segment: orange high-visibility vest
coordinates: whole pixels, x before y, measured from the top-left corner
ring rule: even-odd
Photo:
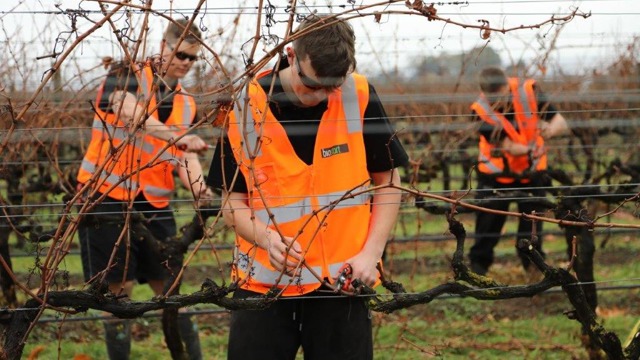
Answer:
[[[270,266],[267,252],[256,245],[238,236],[235,257],[234,278],[247,280],[243,288],[263,294],[275,286],[285,288],[283,296],[301,295],[317,289],[321,283],[307,267],[322,277],[332,280],[346,260],[356,255],[363,247],[367,239],[370,217],[370,194],[349,195],[367,189],[370,178],[367,168],[363,132],[364,112],[369,101],[368,83],[363,75],[351,74],[340,88],[328,95],[328,106],[320,122],[316,139],[312,164],[308,165],[298,158],[284,129],[269,109],[266,93],[255,80],[248,86],[249,110],[247,116],[238,105],[229,116],[228,137],[236,160],[247,183],[249,203],[258,218],[276,232],[276,227],[286,236],[294,237],[306,253],[300,277],[291,278]],[[257,77],[263,77],[271,72],[267,70]],[[240,98],[246,98],[246,92]]]
[[[522,83],[516,78],[509,78],[509,85],[512,96],[512,101],[514,108],[514,118],[518,126],[517,130],[506,118],[503,114],[494,111],[483,93],[470,107],[477,113],[480,119],[494,126],[502,128],[511,141],[528,146],[532,149],[544,146],[544,140],[539,134],[537,126],[539,120],[536,96],[534,90],[535,80],[529,79]],[[504,151],[500,152],[501,156],[495,156],[494,150],[496,146],[490,143],[484,136],[480,136],[479,146],[478,169],[481,173],[490,174],[499,174],[505,172],[505,166],[504,159],[506,159],[509,172],[521,175],[527,169],[540,171],[547,169],[547,157],[546,153],[537,158],[533,159],[531,164],[528,155],[514,156]],[[496,177],[497,182],[508,184],[516,180],[512,177]],[[521,179],[522,183],[528,183],[529,179]]]
[[[116,200],[129,201],[142,191],[151,204],[158,208],[166,207],[175,187],[173,172],[182,153],[173,146],[161,153],[167,142],[146,134],[142,129],[133,133],[130,132],[131,122],[120,120],[115,114],[105,112],[98,108],[94,117],[92,129],[92,137],[81,165],[77,178],[80,183],[87,183],[97,173],[96,179],[98,190]],[[192,97],[182,92],[178,83],[171,113],[165,124],[176,129],[176,135],[186,131],[195,117],[196,105]],[[133,72],[139,83],[138,94],[144,101],[149,100],[148,111],[158,118],[156,94],[153,90],[154,73],[149,65]],[[98,92],[96,103],[100,102],[106,80]],[[138,173],[132,174],[142,168]]]

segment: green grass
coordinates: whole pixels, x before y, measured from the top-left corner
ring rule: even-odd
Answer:
[[[71,359],[80,354],[88,355],[92,359],[106,359],[107,355],[102,333],[102,324],[97,321],[92,322],[85,322],[86,326],[82,327],[76,323],[70,323],[62,328],[65,339],[59,342],[57,336],[58,330],[57,325],[49,324],[40,327],[29,340],[25,349],[24,358],[35,349],[44,347],[39,355],[39,359],[56,359],[60,350],[60,359]],[[149,319],[137,319],[133,326],[135,336],[139,338],[132,340],[131,359],[154,359],[161,360],[171,358],[164,342],[159,317]],[[217,353],[223,353],[226,346],[226,329],[214,324],[200,323],[200,330],[201,346],[206,355],[205,359],[212,359],[223,358],[213,355]]]
[[[429,304],[383,316],[376,316],[380,327],[376,341],[378,348],[385,350],[377,352],[379,359],[410,359],[429,354],[438,355],[446,359],[491,359],[514,358],[547,359],[564,359],[571,358],[584,359],[587,355],[580,342],[580,327],[577,322],[568,320],[562,313],[563,309],[568,309],[569,305],[562,297],[555,295],[544,295],[532,299],[517,299],[498,302],[484,302],[468,299],[437,300]],[[618,333],[624,338],[638,317],[637,313],[635,317],[621,315],[609,317],[603,320],[608,329]]]
[[[376,359],[411,359],[434,356],[445,359],[489,359],[508,358],[531,359],[586,359],[587,355],[581,344],[579,323],[566,318],[562,312],[571,308],[564,294],[542,294],[533,298],[498,301],[480,301],[469,298],[437,299],[428,304],[419,305],[390,314],[374,314]],[[388,261],[395,264],[393,279],[406,285],[409,291],[422,291],[447,281],[453,276],[447,264],[453,247],[453,242],[406,244]],[[596,280],[640,278],[640,264],[636,261],[640,246],[624,236],[615,236],[607,246],[596,253]],[[601,319],[605,327],[614,332],[624,341],[635,322],[640,318],[640,312],[635,303],[640,294],[639,290],[618,290],[599,293]],[[65,337],[60,344],[60,359],[70,358],[78,354],[87,354],[93,359],[105,358],[101,321],[66,322],[61,330]],[[203,347],[207,359],[226,359],[227,314],[201,316],[198,320]],[[168,352],[163,342],[158,318],[144,318],[136,321],[141,337],[133,342],[133,358],[168,359]],[[496,263],[489,273],[498,280],[512,285],[526,283],[511,241],[502,241],[498,246]],[[41,359],[57,358],[58,350],[57,340],[59,323],[39,324],[26,344],[25,356],[40,344],[46,347],[40,355]],[[203,266],[212,266],[211,255],[199,254],[188,271],[200,271],[194,279],[183,286],[183,294],[197,290],[200,282],[209,274],[198,269]],[[564,256],[564,239],[551,238],[546,244],[550,262],[560,264]],[[152,295],[146,286],[137,286],[133,298],[147,299]],[[70,258],[66,264],[69,269],[80,265]]]

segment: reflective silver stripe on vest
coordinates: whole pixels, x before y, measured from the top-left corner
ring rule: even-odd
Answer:
[[[346,120],[347,124],[348,133],[351,134],[359,132],[362,132],[362,124],[360,104],[355,84],[355,80],[353,76],[348,76],[341,87],[342,95],[342,101],[344,112],[344,116]]]
[[[183,98],[183,105],[184,103],[183,110],[182,125],[184,125],[186,131],[187,128],[188,129],[191,123],[192,113],[193,115],[193,109],[189,100],[190,95],[184,93],[182,94]]]
[[[143,67],[140,71],[141,74],[140,79],[141,86],[143,94],[145,99],[149,99],[150,97],[151,84],[149,84],[146,74],[146,71]]]
[[[490,161],[491,160],[484,155],[485,154],[480,153],[478,159],[479,163],[484,163],[489,169],[492,173],[499,173],[503,172],[503,170],[499,168],[494,164]]]
[[[311,202],[310,198],[305,198],[300,201],[280,207],[270,207],[269,209],[274,216],[275,221],[279,224],[294,221],[312,213]],[[262,209],[255,212],[255,216],[266,224],[271,223],[267,210]]]
[[[144,191],[149,194],[158,197],[163,197],[167,198],[171,196],[173,192],[173,190],[166,189],[150,185],[146,185],[144,188]]]
[[[517,93],[518,91],[518,96],[523,107],[523,115],[527,118],[529,118],[533,116],[532,110],[531,109],[529,105],[527,93],[524,86],[524,82],[521,86],[518,86]]]
[[[541,156],[533,159],[531,166],[530,164],[530,169],[535,170],[542,159],[542,158],[544,155],[544,154]],[[529,144],[529,148],[531,149],[535,149],[537,144],[536,140],[531,140]]]
[[[331,203],[339,201],[340,199],[344,197],[340,202],[335,205],[335,208],[345,208],[357,206],[366,204],[371,197],[371,193],[363,193],[352,197],[345,197],[345,193],[347,193],[343,191],[336,192],[324,195],[317,195],[319,205],[321,208],[330,205]],[[362,187],[352,192],[364,191],[368,188]]]
[[[251,262],[251,259],[249,255],[238,250],[236,250],[236,257],[238,269],[244,272],[252,279],[258,282],[266,284],[275,284],[275,283],[281,275],[281,271],[275,271],[270,269],[256,261]],[[283,273],[278,285],[285,285],[289,284],[296,285],[303,285],[316,284],[320,282],[306,267],[302,267],[300,277],[293,278]],[[322,270],[320,266],[311,267],[317,274],[321,274]],[[251,263],[251,268],[248,267]]]
[[[93,125],[93,129],[101,131],[106,131],[110,134],[112,139],[117,140],[121,142],[127,142],[129,139],[129,134],[124,128],[120,127],[116,127],[108,123],[104,122],[94,118]],[[154,146],[146,141],[135,141],[137,142],[132,142],[128,145],[139,147],[144,152],[148,154],[153,154],[154,150]],[[177,161],[177,159],[168,152],[166,151],[160,155],[158,159],[162,161]]]
[[[261,156],[261,149],[256,154],[254,149],[258,148],[258,137],[255,129],[253,116],[250,113],[250,105],[248,105],[246,109],[246,122],[239,105],[234,107],[234,114],[240,130],[240,140],[243,145],[243,150],[245,158],[251,158],[250,154],[257,156]],[[239,98],[243,104],[247,97],[246,88],[242,90]],[[254,146],[253,150],[248,146]],[[245,141],[245,133],[247,141]]]
[[[274,217],[276,223],[281,224],[298,220],[305,216],[310,215],[313,211],[311,204],[311,197],[306,197],[300,201],[279,207],[273,206],[269,208]],[[359,206],[367,204],[371,195],[368,193],[363,193],[356,196],[343,199],[334,207],[337,209]],[[346,194],[345,190],[334,193],[314,196],[317,198],[320,207],[328,206],[333,202],[340,200]],[[271,223],[267,210],[263,209],[255,212],[255,216],[262,221],[267,224]],[[357,191],[366,189],[364,186]]]
[[[116,187],[120,189],[127,190],[131,189],[132,191],[136,191],[138,188],[138,183],[134,180],[132,178],[128,178],[117,185]],[[121,178],[120,176],[105,173],[104,170],[100,173],[99,178],[100,180],[104,180],[107,184],[112,185],[120,182]],[[96,165],[87,160],[83,160],[81,166],[82,169],[94,175],[96,171]]]
[[[530,169],[536,169],[542,158],[542,156],[536,158],[534,158],[532,163],[530,165]],[[536,140],[534,139],[529,142],[529,149],[535,149],[537,144]]]
[[[490,117],[492,121],[494,121],[495,125],[501,125],[502,123],[500,119],[495,112],[491,107],[484,96],[480,96],[476,101],[483,109],[486,114]]]
[[[179,159],[175,157],[171,154],[170,149],[166,149],[161,153],[156,161],[166,161],[171,162],[174,166],[178,164],[179,164]],[[148,145],[150,144],[145,144]]]
[[[181,130],[188,130],[191,124],[192,117],[195,111],[190,101],[191,95],[184,92],[180,84],[175,88],[178,93],[174,96],[182,96],[183,100],[182,102],[183,106],[182,111],[183,116],[182,117],[180,126],[178,128]],[[173,156],[170,151],[166,150],[157,158],[162,161],[171,161],[175,167],[179,163],[179,159]]]

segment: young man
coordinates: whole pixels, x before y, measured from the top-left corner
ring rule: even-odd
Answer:
[[[307,33],[288,46],[279,68],[262,72],[248,86],[249,106],[242,111],[237,106],[230,115],[227,136],[221,139],[212,162],[208,183],[222,190],[227,200],[223,210],[224,220],[235,229],[237,237],[234,275],[242,287],[233,294],[235,298],[259,297],[271,290],[281,294],[280,298],[267,309],[259,311],[232,311],[228,359],[294,359],[301,345],[306,359],[372,359],[373,351],[370,315],[363,298],[338,296],[327,284],[335,284],[341,268],[350,267],[355,284],[375,285],[379,276],[376,268],[396,219],[401,199],[400,191],[384,186],[366,193],[372,179],[373,185],[401,184],[396,167],[406,165],[408,157],[396,138],[374,89],[362,75],[352,73],[356,66],[353,29],[348,23],[324,17],[312,16],[303,21],[297,31]]]
[[[523,80],[507,77],[501,68],[490,67],[482,70],[479,77],[479,82],[482,92],[471,108],[477,119],[481,121],[480,131],[478,177],[478,199],[492,198],[506,189],[523,191],[534,197],[544,196],[545,190],[538,187],[544,186],[540,175],[547,167],[547,158],[543,140],[568,132],[567,124],[564,118],[538,89],[533,79]],[[471,247],[469,255],[472,270],[481,275],[485,275],[494,258],[494,248],[498,241],[506,216],[477,211],[475,229],[475,244]],[[518,212],[530,214],[533,210],[540,214],[545,210],[534,203],[522,199],[518,201]],[[532,221],[520,218],[517,238],[532,238]],[[497,200],[482,205],[488,208],[507,211],[511,200]],[[542,222],[536,222],[536,231],[538,239],[533,246],[542,254]],[[526,255],[517,252],[526,271],[531,263]]]
[[[160,241],[178,234],[170,202],[175,187],[173,173],[177,171],[182,182],[198,199],[208,196],[210,192],[204,183],[202,168],[196,153],[207,148],[207,144],[196,135],[183,135],[196,118],[196,105],[193,98],[184,92],[179,81],[185,77],[198,57],[200,30],[195,26],[191,26],[189,35],[179,41],[188,21],[179,20],[167,26],[161,45],[161,54],[154,62],[143,65],[116,64],[102,84],[98,93],[91,139],[77,178],[81,186],[88,184],[92,187],[88,202],[107,196],[86,215],[78,228],[85,281],[104,275],[111,292],[131,296],[134,280],[149,283],[155,294],[161,294],[167,274],[156,251],[130,231],[127,221],[132,210],[142,214],[151,233]],[[107,349],[110,359],[129,359],[131,334],[130,320],[105,321],[105,334]],[[187,316],[179,316],[179,329],[191,359],[202,359],[197,329]]]

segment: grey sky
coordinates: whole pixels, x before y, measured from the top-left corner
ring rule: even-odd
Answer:
[[[564,26],[556,44],[557,50],[551,53],[550,60],[551,64],[560,64],[570,72],[574,73],[608,64],[639,34],[640,0],[605,0],[559,1],[534,0],[482,1],[469,0],[462,5],[436,5],[439,16],[467,24],[478,24],[479,19],[488,20],[493,27],[507,28],[542,23],[554,14],[561,16],[568,14],[577,6],[581,12],[593,14],[587,19],[578,17]],[[387,15],[377,25],[371,16],[352,21],[358,38],[358,61],[361,72],[378,73],[382,67],[409,69],[418,57],[465,51],[487,43],[480,38],[479,31],[441,22],[429,22],[423,16]],[[58,11],[54,4],[61,4],[59,8],[97,10],[97,3],[93,1],[28,1],[6,0],[0,4],[0,19],[3,30],[0,36],[2,43],[16,53],[23,49],[29,50],[22,60],[5,54],[3,60],[22,62],[26,69],[23,75],[31,85],[39,81],[42,70],[52,59],[35,60],[35,56],[42,56],[63,48],[63,42],[55,42],[56,37],[67,39],[66,47],[75,39],[75,34],[63,33],[70,29],[71,20],[68,15],[45,13]],[[244,1],[209,1],[201,11],[199,22],[209,30],[204,33],[213,49],[222,53],[225,63],[238,65],[242,59],[240,46],[254,34],[257,17],[256,0]],[[550,24],[538,29],[524,29],[502,34],[493,32],[489,44],[500,53],[505,63],[522,59],[528,60],[547,52],[556,27]],[[105,25],[82,44],[72,55],[77,67],[86,69],[98,65],[102,56],[122,57],[121,52],[110,29]],[[154,8],[175,16],[192,14],[197,0],[154,0]],[[303,13],[316,10],[320,12],[339,12],[350,6],[346,0],[338,1],[300,1],[298,10]],[[147,55],[157,50],[164,23],[157,17],[152,17]],[[273,19],[284,22],[287,18],[285,0],[274,0],[275,11]],[[262,26],[263,35],[268,31],[282,38],[284,27],[281,23],[270,27]],[[79,35],[88,29],[92,23],[79,16],[76,23]],[[391,6],[366,10],[407,10],[402,2]],[[120,30],[130,26],[123,15],[115,20]],[[241,11],[239,25],[234,37],[232,20]],[[273,46],[260,44],[257,59]],[[131,28],[138,30],[140,15],[134,14]],[[94,20],[100,19],[100,14],[92,13],[88,16]],[[375,1],[363,1],[356,4],[373,4]],[[223,30],[222,36],[216,36],[217,30]]]

